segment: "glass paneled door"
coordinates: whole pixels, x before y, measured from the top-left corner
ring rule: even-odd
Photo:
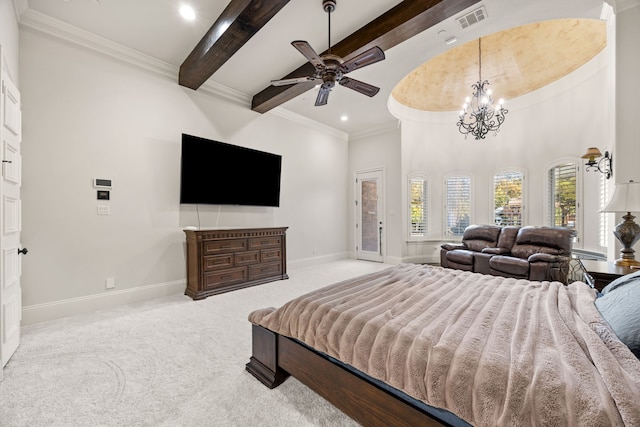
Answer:
[[[374,170],[376,171],[361,172],[356,174],[357,199],[356,202],[356,224],[357,236],[356,259],[365,260],[383,262],[384,235],[383,218],[383,170]]]

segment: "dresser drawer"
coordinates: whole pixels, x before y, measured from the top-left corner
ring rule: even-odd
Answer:
[[[261,262],[277,262],[281,260],[282,258],[282,253],[281,248],[275,248],[273,249],[266,249],[261,251],[261,259],[260,257]]]
[[[252,265],[248,267],[249,271],[249,278],[250,280],[282,274],[282,264],[278,262],[274,262],[276,263],[271,263]]]
[[[206,274],[204,276],[204,288],[207,289],[215,288],[243,282],[247,280],[247,267],[239,267]]]
[[[223,255],[209,256],[203,257],[203,265],[204,271],[213,271],[233,267],[233,254],[227,254]]]
[[[241,266],[246,265],[255,264],[260,262],[260,251],[248,251],[244,252],[234,254],[235,262],[235,266]]]
[[[268,237],[251,238],[249,241],[249,249],[261,249],[266,248],[281,247],[282,238],[279,236],[266,236]]]
[[[206,255],[244,251],[247,249],[247,239],[228,239],[230,240],[210,241],[204,242],[204,255]]]

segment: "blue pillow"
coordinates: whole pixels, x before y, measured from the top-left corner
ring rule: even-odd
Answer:
[[[637,281],[640,276],[640,270],[620,277],[606,285],[601,292],[603,295],[623,285],[628,283]]]
[[[636,356],[640,359],[640,271],[619,278],[612,282],[603,289],[602,296],[596,299],[595,304],[599,311],[621,341],[625,343]]]

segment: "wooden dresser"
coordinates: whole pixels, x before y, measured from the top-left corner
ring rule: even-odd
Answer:
[[[187,285],[185,294],[194,299],[201,299],[213,295],[277,280],[288,279],[286,272],[286,231],[288,227],[276,228],[218,229],[204,230],[185,230],[187,245]]]

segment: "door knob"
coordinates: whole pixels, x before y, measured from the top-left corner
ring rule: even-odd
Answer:
[[[26,255],[28,253],[28,249],[26,248],[21,248],[23,249],[18,249],[18,254],[22,254]]]

